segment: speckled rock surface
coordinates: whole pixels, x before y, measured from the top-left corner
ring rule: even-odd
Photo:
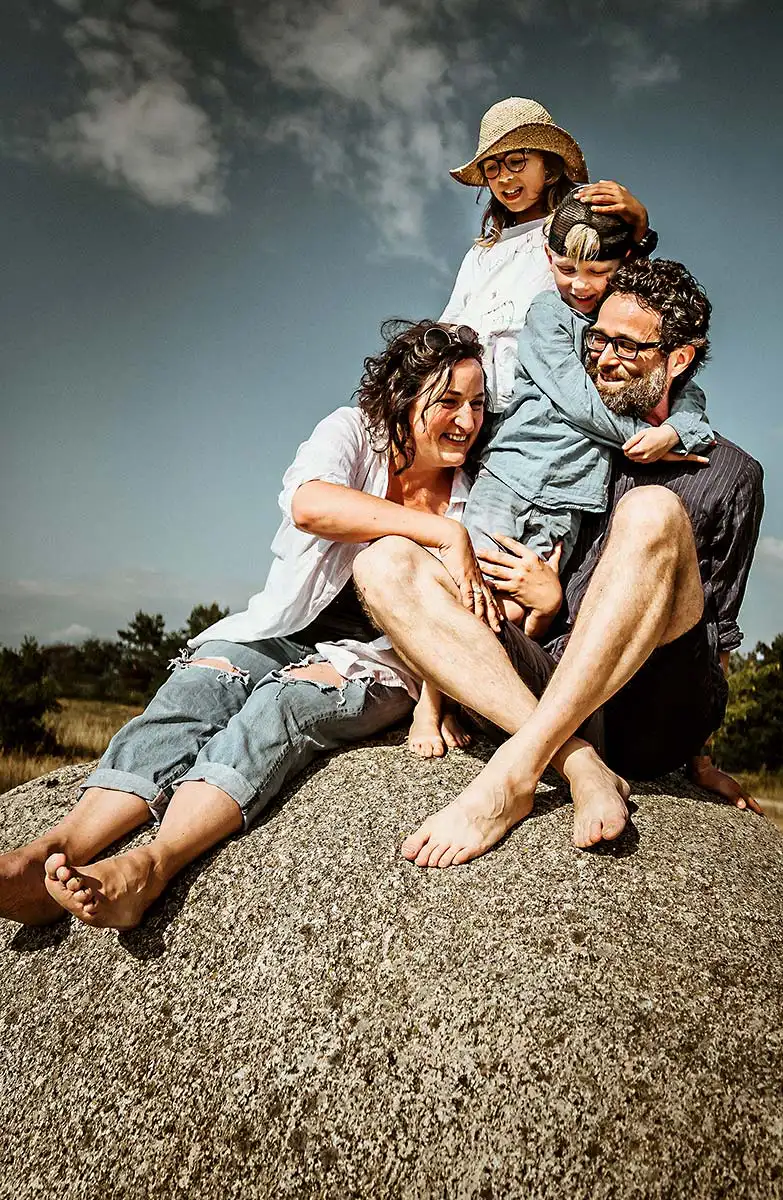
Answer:
[[[42,1196],[300,1198],[561,1198],[738,1197],[783,1197],[783,840],[768,821],[699,799],[678,777],[636,792],[632,825],[614,850],[584,855],[570,845],[571,812],[558,786],[543,785],[535,815],[483,860],[444,872],[420,872],[398,858],[399,837],[476,771],[477,759],[455,752],[443,763],[415,762],[392,737],[332,758],[308,775],[254,832],[229,844],[184,874],[139,930],[123,935],[66,922],[46,930],[0,927],[1,1142],[0,1193],[20,1199]],[[3,850],[34,834],[71,803],[79,766],[4,796]]]

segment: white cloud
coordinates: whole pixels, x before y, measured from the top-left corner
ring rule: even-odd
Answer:
[[[90,169],[111,184],[127,186],[152,205],[185,208],[203,214],[217,214],[226,208],[223,159],[217,131],[205,109],[192,97],[193,73],[189,60],[170,39],[178,17],[148,0],[139,0],[128,9],[129,22],[82,14],[66,28],[65,35],[88,85],[80,110],[49,127],[48,151],[57,163]]]
[[[46,639],[47,642],[54,643],[68,643],[70,644],[82,642],[92,636],[92,632],[88,627],[75,623],[71,623],[67,628],[51,632]]]
[[[284,100],[284,108],[272,119],[256,124],[261,139],[276,144],[293,142],[320,179],[360,200],[380,229],[383,248],[389,252],[427,257],[424,226],[427,203],[448,182],[447,169],[463,159],[474,134],[461,123],[455,83],[460,80],[460,55],[447,54],[436,29],[436,10],[413,0],[363,0],[310,0],[295,6],[276,5],[261,16],[240,20],[240,35],[247,50]],[[473,85],[491,87],[492,71],[469,61]]]
[[[783,563],[783,539],[770,536],[764,536],[759,539],[758,548],[758,552],[761,559],[776,564]]]
[[[637,29],[622,25],[610,26],[605,35],[609,56],[610,80],[618,92],[626,94],[644,88],[649,88],[675,83],[680,77],[681,72],[679,63],[671,53],[666,52],[655,55],[642,35]]]

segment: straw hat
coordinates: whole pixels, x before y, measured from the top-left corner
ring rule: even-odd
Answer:
[[[501,154],[514,149],[531,149],[554,152],[564,160],[566,175],[575,183],[587,182],[589,177],[582,152],[576,141],[564,130],[555,124],[547,110],[535,100],[511,96],[495,104],[484,114],[481,123],[477,150],[472,160],[459,168],[450,171],[452,178],[466,185],[484,187],[485,181],[478,164],[484,158]]]

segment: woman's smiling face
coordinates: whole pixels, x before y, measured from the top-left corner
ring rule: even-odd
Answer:
[[[415,452],[414,467],[453,468],[462,466],[482,427],[486,401],[483,370],[477,359],[467,358],[459,361],[452,368],[447,386],[437,400],[432,399],[433,391],[437,394],[443,380],[442,372],[432,376],[411,405],[409,417]]]

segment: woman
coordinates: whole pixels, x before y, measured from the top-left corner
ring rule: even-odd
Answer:
[[[512,396],[517,339],[533,296],[554,286],[545,251],[544,220],[576,185],[582,185],[576,195],[595,209],[620,216],[632,227],[638,255],[652,253],[658,237],[648,229],[647,209],[626,189],[612,180],[590,184],[582,150],[570,134],[555,124],[547,110],[535,100],[512,96],[493,105],[482,117],[476,153],[470,162],[449,172],[461,184],[490,191],[490,197],[483,214],[479,237],[466,253],[441,322],[465,322],[476,329],[485,349],[484,366],[496,408],[503,409]]]
[[[207,849],[252,823],[286,782],[321,751],[374,734],[409,712],[418,684],[363,614],[351,582],[352,561],[364,544],[383,535],[403,535],[439,554],[468,607],[497,626],[497,612],[460,519],[469,487],[460,470],[479,439],[485,411],[485,382],[477,336],[464,326],[455,330],[428,322],[389,324],[386,349],[366,361],[356,408],[340,408],[320,423],[285,475],[281,503],[285,516],[272,545],[276,557],[264,590],[252,598],[246,611],[223,619],[195,639],[146,710],[116,734],[74,809],[52,830],[20,850],[0,857],[0,915],[31,924],[48,923],[68,911],[91,926],[133,928],[177,872]],[[152,843],[93,863],[100,850],[147,821],[151,813],[161,823]]]

